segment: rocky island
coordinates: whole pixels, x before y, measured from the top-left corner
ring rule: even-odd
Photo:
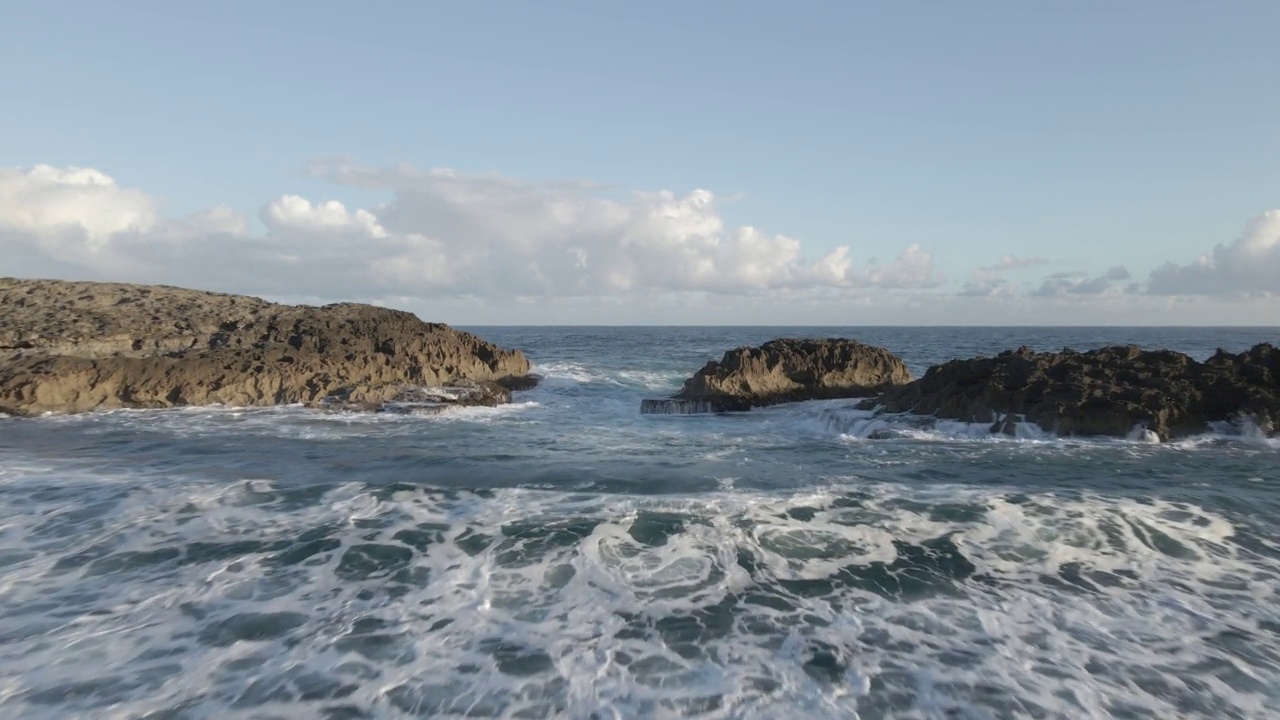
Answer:
[[[18,416],[126,408],[155,408],[216,404],[248,406],[306,403],[321,408],[426,410],[454,404],[496,404],[510,400],[511,389],[524,389],[534,382],[526,356],[441,324],[423,322],[411,313],[349,302],[319,307],[274,304],[257,298],[160,286],[0,278],[0,412]]]
[[[902,360],[887,350],[851,340],[837,339],[775,339],[757,347],[742,347],[726,352],[720,361],[711,361],[685,382],[683,388],[670,398],[643,400],[641,410],[642,414],[682,414],[749,410],[754,407],[806,400],[864,397],[911,380],[911,376]]]

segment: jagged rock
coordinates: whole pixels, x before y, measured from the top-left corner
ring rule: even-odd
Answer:
[[[1273,426],[1280,417],[1280,350],[1267,343],[1239,354],[1220,352],[1202,364],[1181,353],[1165,350],[1143,350],[1135,346],[1115,346],[1087,352],[1042,353],[1023,348],[991,357],[952,361],[929,369],[921,379],[888,391],[861,406],[893,412],[908,412],[971,422],[994,423],[992,432],[1003,431],[1010,415],[1017,414],[1047,430],[1063,435],[1104,435],[1127,438],[1137,425],[1163,440],[1206,431],[1210,422],[1233,420],[1242,415],[1252,418],[1260,427]]]
[[[847,339],[777,339],[756,347],[744,347],[726,352],[720,361],[711,361],[685,382],[682,390],[669,399],[643,401],[641,413],[668,412],[681,407],[681,412],[713,412],[746,410],[755,407],[802,400],[861,397],[910,380],[910,374],[901,360],[886,350]]]
[[[2,278],[0,286],[0,412],[17,415],[119,408],[148,408],[206,404],[263,405],[331,400],[357,406],[378,407],[409,388],[451,386],[462,380],[493,384],[492,399],[529,383],[529,363],[520,351],[506,350],[442,324],[423,322],[410,313],[365,305],[345,303],[321,307],[276,305],[256,298],[157,286]]]

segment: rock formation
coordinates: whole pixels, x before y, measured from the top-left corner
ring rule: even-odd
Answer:
[[[1212,422],[1249,418],[1266,432],[1273,432],[1280,419],[1280,349],[1262,343],[1245,352],[1233,354],[1220,351],[1203,364],[1184,354],[1167,350],[1143,350],[1134,346],[1115,346],[1087,352],[1067,350],[1055,353],[1036,352],[1024,347],[992,357],[952,361],[929,369],[922,378],[861,404],[865,408],[879,407],[889,412],[908,412],[971,422],[993,423],[991,431],[1010,433],[1017,418],[1062,435],[1101,435],[1152,440],[1151,432],[1161,440],[1204,432]]]
[[[863,397],[909,381],[911,376],[903,362],[887,350],[846,339],[776,339],[757,347],[744,347],[726,352],[720,361],[711,361],[685,382],[682,390],[671,398],[642,401],[641,412],[645,414],[676,414],[746,410],[755,407],[802,400]]]
[[[245,405],[339,402],[349,407],[376,407],[413,388],[459,384],[476,392],[452,393],[484,405],[508,400],[510,388],[528,387],[529,361],[518,351],[501,349],[473,335],[439,324],[422,322],[411,313],[358,304],[338,304],[321,307],[276,305],[256,298],[157,286],[2,278],[0,290],[0,412],[17,415],[119,408],[148,408],[212,404]]]

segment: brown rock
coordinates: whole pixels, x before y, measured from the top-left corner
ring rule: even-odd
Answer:
[[[407,388],[449,385],[461,380],[522,386],[530,364],[519,351],[506,350],[442,324],[424,323],[411,313],[350,303],[319,307],[278,305],[255,298],[157,286],[3,278],[0,289],[0,411],[18,415],[131,407],[144,408],[213,404],[262,405],[319,401],[328,398],[373,405],[387,402]]]
[[[755,407],[802,400],[862,397],[911,380],[910,373],[900,359],[886,350],[847,339],[777,339],[756,347],[744,347],[726,352],[719,362],[711,361],[683,384],[684,388],[670,399],[647,400],[642,403],[642,413],[666,414],[746,410]]]
[[[1241,354],[1219,353],[1203,364],[1182,353],[1165,350],[1146,351],[1134,346],[1115,346],[1088,352],[1041,353],[1022,348],[992,357],[952,361],[929,369],[922,378],[863,403],[863,407],[881,407],[890,412],[908,412],[971,422],[996,423],[992,430],[1003,430],[1009,417],[1020,416],[1060,435],[1091,435],[1126,436],[1136,427],[1147,427],[1162,439],[1204,432],[1210,423],[1249,417],[1265,430],[1280,421],[1280,349],[1263,343]]]

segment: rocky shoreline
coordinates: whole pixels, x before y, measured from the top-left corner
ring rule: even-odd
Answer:
[[[538,382],[525,355],[439,323],[427,323],[406,312],[348,302],[318,307],[274,304],[257,298],[158,286],[0,278],[0,414],[20,416],[128,408],[161,408],[200,405],[251,406],[301,404],[317,410],[433,414],[458,405],[499,405]],[[948,361],[913,379],[902,360],[888,350],[847,339],[782,339],[730,350],[692,374],[674,396],[641,401],[642,414],[690,414],[746,411],[757,407],[815,399],[861,399],[856,407],[878,414],[989,424],[991,433],[1017,434],[1021,422],[1061,436],[1114,436],[1166,440],[1205,432],[1214,423],[1247,423],[1272,436],[1280,429],[1280,349],[1266,342],[1241,353],[1220,352],[1202,362],[1178,352],[1119,345],[1090,351],[1037,352],[1025,347],[986,357]]]
[[[300,403],[331,409],[393,410],[415,401],[419,406],[461,404],[495,405],[510,400],[511,389],[526,389],[536,380],[524,355],[438,323],[425,323],[410,313],[350,302],[319,307],[279,305],[256,298],[160,286],[0,278],[0,413],[19,416],[127,408],[158,408],[200,405],[256,406]],[[428,399],[405,400],[423,388],[467,388],[467,392],[439,391]]]

